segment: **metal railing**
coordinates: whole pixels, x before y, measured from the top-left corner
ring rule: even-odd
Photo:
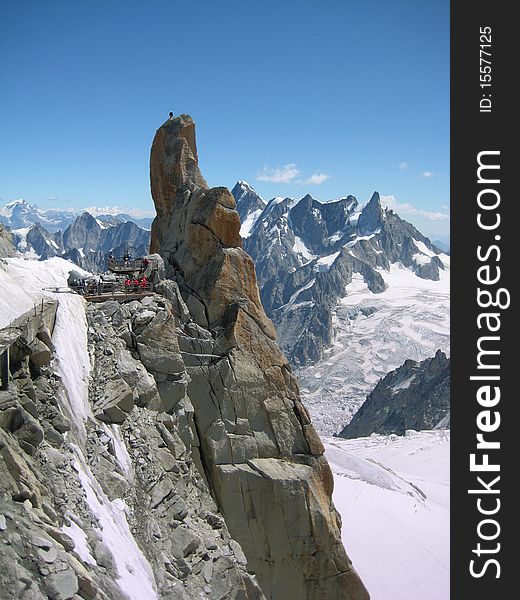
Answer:
[[[143,271],[150,265],[151,261],[145,258],[131,259],[124,259],[109,258],[107,263],[109,271],[116,272],[126,272]]]
[[[140,281],[128,283],[122,282],[102,282],[71,283],[69,287],[77,293],[83,296],[110,296],[118,294],[142,294],[151,293],[152,289],[152,286],[150,282],[144,282]]]

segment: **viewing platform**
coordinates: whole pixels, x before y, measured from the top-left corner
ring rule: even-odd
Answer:
[[[107,262],[109,271],[100,275],[90,276],[84,276],[77,272],[70,272],[68,283],[68,289],[82,296],[89,302],[103,302],[109,300],[115,300],[121,302],[128,302],[132,300],[138,300],[153,293],[153,282],[157,280],[159,265],[157,258],[149,257],[132,258],[126,254],[121,260],[110,255]]]
[[[108,300],[116,300],[122,302],[127,302],[136,299],[140,299],[153,293],[152,285],[148,282],[145,283],[141,282],[128,284],[124,281],[108,282],[87,282],[71,283],[70,288],[90,302],[102,302]]]

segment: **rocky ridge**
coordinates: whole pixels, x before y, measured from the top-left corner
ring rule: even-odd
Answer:
[[[408,360],[400,367],[389,373],[379,381],[348,425],[339,433],[340,437],[349,438],[363,437],[376,433],[385,435],[390,434],[404,435],[407,430],[419,430],[432,429],[437,426],[449,427],[450,405],[450,359],[439,349],[434,357],[420,362]]]
[[[187,394],[191,400],[202,470],[232,535],[242,546],[250,572],[255,574],[264,593],[268,598],[287,599],[313,598],[363,599],[369,597],[341,544],[339,516],[331,502],[332,474],[323,454],[324,449],[300,400],[298,386],[287,360],[276,345],[274,327],[262,308],[253,261],[242,248],[239,217],[234,198],[226,188],[208,188],[199,170],[195,137],[195,125],[189,116],[182,115],[168,121],[158,129],[152,147],[150,165],[151,186],[157,214],[152,227],[151,251],[159,253],[165,260],[167,277],[177,285],[199,340],[186,357],[187,341],[182,335],[176,339],[187,373]],[[164,339],[171,350],[175,349],[175,336],[162,333],[154,339]]]
[[[150,241],[150,232],[140,227],[131,220],[121,221],[111,218],[104,220],[94,217],[87,211],[78,216],[64,231],[50,232],[38,222],[34,224],[27,230],[19,230],[14,233],[14,243],[21,252],[35,253],[41,260],[57,256],[70,260],[82,268],[94,273],[107,271],[107,256],[111,252],[116,256],[121,257],[128,251],[134,256],[143,256],[148,253]]]
[[[4,568],[0,576],[0,596],[6,600],[18,598],[65,600],[73,598],[131,600],[214,598],[264,599],[256,580],[246,571],[246,559],[239,544],[232,537],[196,465],[196,433],[191,402],[185,394],[186,376],[179,351],[158,347],[154,337],[169,321],[170,333],[180,324],[172,315],[179,307],[159,295],[125,305],[112,302],[87,306],[79,296],[60,300],[54,332],[49,318],[50,331],[28,346],[21,337],[11,357],[12,380],[8,390],[0,392],[0,561]],[[77,362],[63,336],[76,336]],[[84,377],[71,378],[68,372],[83,371]],[[169,288],[173,299],[177,298],[173,284]],[[85,357],[81,355],[83,336]],[[76,331],[68,325],[74,320]]]
[[[247,223],[248,219],[252,222],[265,209],[266,203],[246,181],[238,181],[237,183],[231,191],[236,203],[242,226],[241,229],[241,234],[244,237],[242,229],[245,223]]]

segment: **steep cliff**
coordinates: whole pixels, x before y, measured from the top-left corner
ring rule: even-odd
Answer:
[[[225,187],[209,188],[199,170],[195,136],[195,124],[189,116],[183,115],[166,122],[157,132],[152,146],[150,166],[151,187],[157,215],[152,226],[151,252],[158,252],[165,260],[167,277],[175,282],[164,283],[163,294],[174,299],[177,288],[183,299],[176,299],[177,315],[184,315],[180,334],[172,327],[168,332],[160,322],[150,338],[161,345],[161,351],[149,359],[151,369],[157,368],[157,360],[166,349],[183,359],[163,369],[163,383],[158,387],[163,402],[175,402],[181,379],[193,407],[194,438],[191,446],[232,536],[240,543],[247,559],[247,570],[255,574],[266,597],[281,600],[319,599],[359,600],[368,598],[368,594],[347,556],[340,538],[340,518],[331,501],[333,481],[323,448],[299,396],[299,389],[288,362],[276,344],[274,329],[261,304],[253,261],[242,248],[239,217],[233,196]]]
[[[114,301],[88,305],[79,295],[61,294],[41,302],[37,285],[54,275],[56,285],[64,285],[67,271],[59,273],[67,263],[59,258],[41,262],[11,259],[19,264],[5,263],[0,279],[9,288],[9,274],[17,274],[18,286],[37,303],[0,331],[1,384],[0,395],[0,596],[4,600],[24,598],[35,600],[190,600],[196,598],[246,600],[266,600],[254,577],[247,573],[245,554],[229,532],[194,461],[196,441],[192,429],[193,407],[185,392],[186,376],[178,345],[164,334],[176,332],[173,314],[181,306],[159,295],[121,305]],[[167,287],[173,300],[177,297],[174,283]],[[2,304],[8,299],[2,284],[0,298]]]

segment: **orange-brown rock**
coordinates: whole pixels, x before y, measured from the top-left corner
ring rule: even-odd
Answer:
[[[242,248],[239,219],[233,196],[223,187],[209,189],[199,170],[193,120],[186,114],[168,121],[157,131],[152,147],[150,169],[152,194],[158,214],[152,228],[152,251],[161,254],[165,261],[167,277],[176,281],[194,322],[212,334],[214,351],[203,361],[200,353],[185,359],[189,381],[187,391],[193,405],[202,468],[233,537],[241,544],[248,561],[248,570],[256,575],[266,597],[277,600],[367,600],[369,596],[346,553],[341,541],[340,520],[331,500],[333,480],[321,442],[301,401],[297,383],[286,358],[277,346],[274,329],[261,304],[253,261]]]

